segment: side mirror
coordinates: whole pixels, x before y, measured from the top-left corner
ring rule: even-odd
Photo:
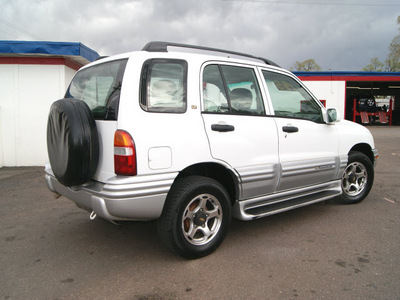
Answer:
[[[327,109],[327,122],[328,124],[333,123],[337,121],[338,121],[338,114],[336,110],[337,109],[332,108],[328,108],[330,109]]]

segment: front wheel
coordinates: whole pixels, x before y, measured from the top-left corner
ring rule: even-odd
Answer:
[[[195,176],[191,176],[179,180],[174,184],[167,198],[163,212],[157,224],[159,236],[165,245],[185,258],[197,258],[205,256],[214,251],[222,242],[227,233],[231,218],[231,207],[228,194],[223,186],[216,181],[207,177]]]
[[[345,170],[342,175],[342,194],[338,201],[346,204],[352,204],[360,202],[368,195],[372,187],[374,179],[374,171],[372,163],[370,159],[364,154],[360,152],[352,151],[349,155],[348,163]]]

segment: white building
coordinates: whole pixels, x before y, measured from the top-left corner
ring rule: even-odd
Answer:
[[[0,166],[43,166],[47,160],[46,132],[48,112],[51,104],[56,100],[62,98],[74,73],[82,66],[98,58],[98,53],[80,43],[50,42],[4,41],[0,41]]]

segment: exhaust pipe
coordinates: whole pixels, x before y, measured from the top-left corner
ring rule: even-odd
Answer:
[[[89,218],[93,221],[97,216],[97,214],[93,211],[92,211]],[[120,225],[119,223],[115,221],[110,219],[105,219],[115,225]]]
[[[89,220],[94,220],[97,216],[97,214],[93,211],[92,211],[89,218],[91,219]]]

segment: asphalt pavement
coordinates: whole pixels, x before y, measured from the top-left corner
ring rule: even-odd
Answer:
[[[117,226],[99,219],[89,221],[89,213],[78,208],[70,201],[63,197],[57,198],[46,188],[43,167],[0,168],[0,299],[227,299],[400,299],[400,127],[371,126],[380,157],[376,170],[375,181],[372,191],[364,201],[355,205],[341,205],[331,202],[321,203],[250,222],[233,221],[227,237],[218,250],[209,256],[196,260],[186,260],[166,250],[157,239],[155,222],[131,222]]]

